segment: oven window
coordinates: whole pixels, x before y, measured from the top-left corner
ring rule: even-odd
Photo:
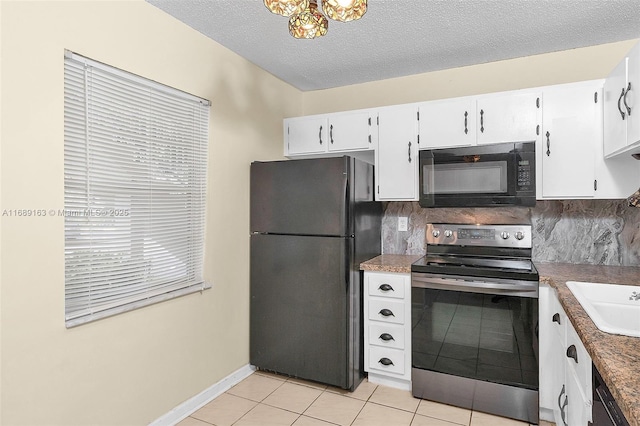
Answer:
[[[507,184],[507,161],[485,161],[487,162],[469,163],[452,163],[432,164],[424,165],[423,176],[423,190],[425,194],[454,194],[477,193],[496,193],[500,194],[507,193],[508,189]]]
[[[412,365],[416,368],[508,385],[534,389],[538,389],[537,339],[535,335],[538,315],[537,299],[418,288],[412,288]]]

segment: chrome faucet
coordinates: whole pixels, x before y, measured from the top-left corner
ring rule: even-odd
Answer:
[[[640,293],[634,291],[629,298],[629,300],[640,300]]]

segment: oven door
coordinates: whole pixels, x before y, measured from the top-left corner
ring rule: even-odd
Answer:
[[[509,143],[465,148],[426,150],[420,151],[419,159],[420,165],[420,206],[425,207],[460,207],[504,205],[502,204],[535,205],[535,156],[533,143],[525,143],[517,144]]]
[[[538,361],[537,338],[538,306],[538,282],[513,282],[495,279],[490,282],[468,281],[462,277],[440,276],[434,274],[412,273],[412,383],[414,396],[538,423]]]

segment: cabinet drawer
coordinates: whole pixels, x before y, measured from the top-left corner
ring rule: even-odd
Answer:
[[[373,320],[399,324],[404,324],[405,310],[404,301],[390,300],[379,298],[375,299],[371,298],[368,303],[369,319]]]
[[[400,375],[404,375],[405,369],[404,351],[399,349],[388,348],[373,346],[369,347],[369,369],[394,373]]]
[[[587,401],[591,399],[592,379],[592,361],[579,337],[572,326],[568,325],[567,327],[566,346],[566,359],[569,365],[569,370],[573,372],[578,380],[580,390],[585,392],[582,396]],[[570,357],[575,354],[577,361]]]
[[[372,345],[401,349],[405,349],[405,334],[403,325],[389,324],[383,324],[369,323],[369,344]]]
[[[396,298],[404,298],[405,290],[405,276],[386,274],[370,274],[368,281],[368,295]]]

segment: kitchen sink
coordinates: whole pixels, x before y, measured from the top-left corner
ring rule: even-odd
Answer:
[[[640,297],[632,297],[632,293],[640,294],[640,286],[568,281],[566,284],[599,330],[609,333],[635,337],[640,337]]]

